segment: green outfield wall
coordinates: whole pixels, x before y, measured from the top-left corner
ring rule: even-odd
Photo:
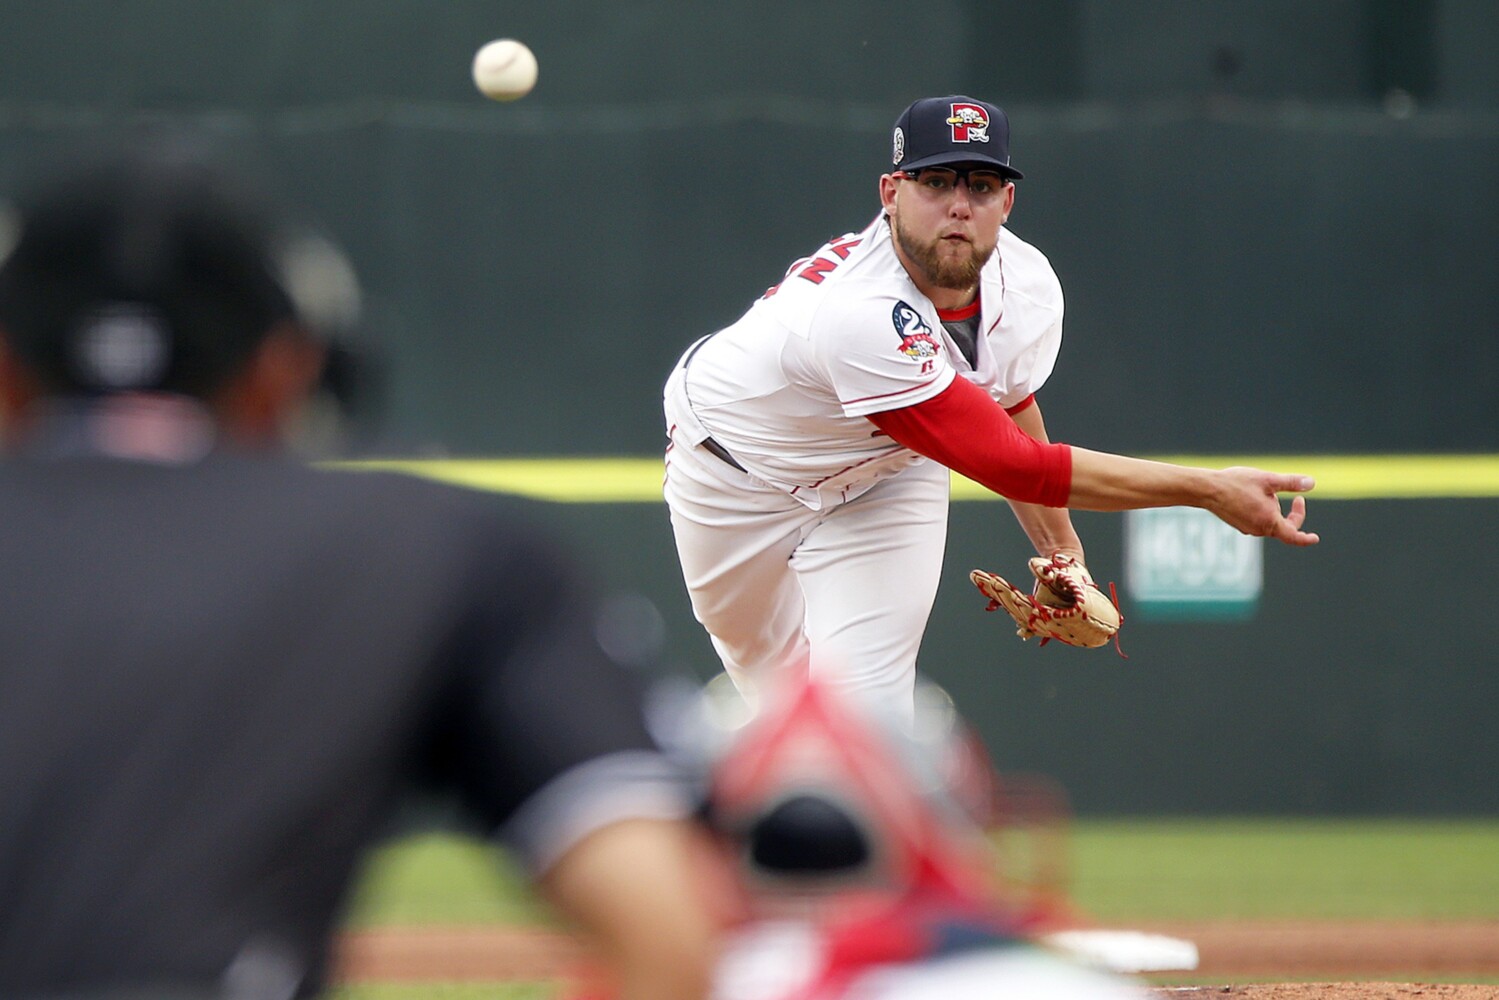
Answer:
[[[1069,297],[1065,356],[1043,398],[1054,433],[1099,447],[1140,451],[1482,451],[1494,448],[1499,419],[1499,194],[1499,6],[1479,0],[1139,0],[957,0],[917,5],[880,2],[656,3],[331,0],[206,4],[180,0],[0,0],[0,192],[29,165],[103,128],[189,128],[303,203],[349,246],[369,290],[365,335],[390,361],[388,450],[466,455],[655,453],[660,441],[657,390],[683,345],[735,317],[797,257],[872,217],[894,115],[916,95],[960,91],[992,97],[1012,110],[1015,162],[1026,170],[1011,228],[1049,253]],[[528,39],[542,66],[536,91],[513,105],[481,100],[467,78],[476,45],[500,34]]]
[[[385,419],[363,450],[381,458],[612,459],[576,475],[513,466],[478,485],[526,492],[581,491],[557,512],[620,585],[642,588],[662,607],[673,657],[702,672],[712,657],[687,612],[663,510],[650,494],[662,443],[658,391],[673,360],[690,340],[733,319],[800,254],[871,219],[894,116],[916,96],[967,91],[1011,110],[1014,160],[1025,171],[1011,228],[1049,253],[1068,295],[1067,331],[1059,368],[1040,396],[1054,438],[1140,455],[1344,456],[1312,503],[1318,550],[1264,550],[1264,592],[1251,617],[1234,622],[1128,622],[1127,655],[1023,646],[978,610],[964,580],[969,563],[1019,571],[1024,541],[999,503],[961,500],[923,667],[953,690],[1008,765],[1057,773],[1085,811],[1499,812],[1498,696],[1486,609],[1495,605],[1496,500],[1485,484],[1499,439],[1499,5],[1482,0],[977,0],[736,3],[446,0],[56,0],[0,0],[0,197],[28,173],[108,134],[168,130],[210,147],[295,200],[347,246],[365,282],[364,344],[386,361]],[[526,39],[542,67],[534,94],[504,106],[478,98],[467,76],[473,50],[499,35]],[[1107,578],[1122,559],[1122,518],[1082,516],[1091,562]],[[1333,487],[1341,473],[1374,463],[1374,485]]]
[[[1124,598],[1123,659],[1112,648],[1085,650],[1021,642],[966,581],[975,566],[1022,574],[1028,546],[1002,502],[955,502],[946,567],[919,663],[924,674],[947,687],[1005,769],[1048,774],[1060,780],[1081,814],[1499,815],[1499,744],[1493,733],[1499,686],[1487,609],[1499,605],[1499,579],[1487,569],[1499,562],[1499,499],[1313,500],[1311,522],[1323,536],[1321,545],[1305,551],[1264,543],[1264,592],[1253,617],[1235,622],[1145,621]],[[644,590],[661,609],[670,658],[679,670],[705,677],[717,667],[714,653],[690,613],[674,560],[665,508],[657,504],[560,504],[558,514],[611,582]],[[1096,574],[1123,584],[1120,516],[1076,514]],[[1451,561],[1460,552],[1456,577],[1436,567]]]
[[[966,480],[954,477],[951,539],[941,586],[921,656],[921,672],[948,688],[1005,768],[1055,776],[1083,814],[1499,815],[1499,744],[1493,734],[1499,682],[1485,609],[1499,604],[1499,578],[1488,569],[1499,561],[1499,455],[1228,455],[1152,456],[1211,466],[1251,463],[1317,475],[1309,525],[1324,537],[1320,546],[1301,550],[1263,541],[1263,587],[1252,611],[1235,620],[1153,620],[1129,599],[1122,514],[1075,513],[1099,579],[1118,582],[1126,618],[1119,649],[1083,650],[1021,642],[966,581],[971,567],[1020,569],[1031,552],[1004,504]],[[487,490],[548,500],[609,587],[642,591],[659,610],[667,661],[680,674],[706,679],[718,669],[714,653],[692,617],[674,559],[666,512],[659,499],[660,462],[647,459],[360,462],[360,468],[394,469]]]

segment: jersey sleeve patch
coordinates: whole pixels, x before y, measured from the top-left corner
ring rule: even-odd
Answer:
[[[858,417],[877,409],[908,405],[941,391],[953,375],[935,315],[930,308],[919,308],[912,300],[858,286],[846,286],[825,301],[812,323],[808,339],[815,379],[837,399],[844,417]]]
[[[924,361],[937,357],[941,346],[931,327],[914,307],[902,300],[898,300],[892,310],[892,321],[899,340],[899,352],[914,361]]]

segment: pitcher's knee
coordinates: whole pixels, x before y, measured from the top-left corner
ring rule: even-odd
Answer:
[[[713,631],[714,643],[722,659],[743,674],[751,676],[779,668],[789,663],[806,659],[807,647],[804,635],[798,632],[789,635],[766,633],[741,633],[725,635]]]

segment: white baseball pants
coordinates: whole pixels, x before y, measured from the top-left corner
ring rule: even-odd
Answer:
[[[921,461],[846,502],[815,511],[699,447],[681,441],[668,450],[664,489],[684,578],[696,619],[705,626],[726,670],[741,692],[752,699],[755,678],[777,669],[806,663],[840,683],[883,701],[903,718],[911,716],[917,654],[939,582],[947,532],[949,471],[935,462]]]

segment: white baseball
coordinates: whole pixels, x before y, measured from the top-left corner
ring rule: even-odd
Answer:
[[[534,87],[538,73],[537,59],[527,45],[517,40],[505,38],[492,41],[480,48],[475,55],[472,68],[474,82],[479,91],[488,98],[499,101],[512,101],[524,96]]]

